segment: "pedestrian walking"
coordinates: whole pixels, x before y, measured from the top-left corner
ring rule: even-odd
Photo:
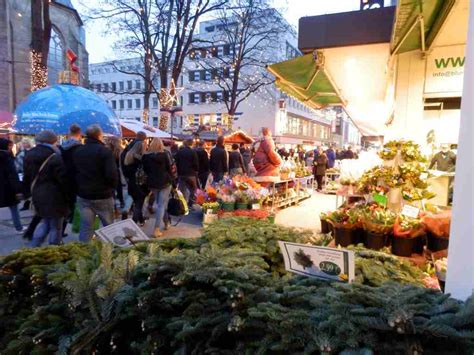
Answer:
[[[315,179],[317,182],[317,191],[321,191],[323,187],[323,179],[325,175],[327,167],[328,162],[328,158],[324,151],[322,150],[321,149],[319,154],[316,158],[314,162],[314,173]]]
[[[328,168],[334,168],[336,159],[336,153],[331,145],[326,151],[326,155],[328,159]]]
[[[117,167],[118,181],[116,188],[114,197],[115,201],[116,210],[123,209],[125,204],[123,190],[123,186],[122,175],[120,169],[120,157],[123,151],[120,138],[113,136],[107,137],[106,147],[110,149],[114,158]]]
[[[228,154],[225,148],[224,143],[224,137],[220,135],[217,139],[216,146],[211,150],[210,159],[210,169],[213,176],[213,181],[217,182],[221,181],[226,173],[229,171],[228,166]]]
[[[15,229],[19,233],[23,233],[23,227],[21,223],[18,207],[19,202],[22,197],[22,188],[15,166],[15,160],[12,152],[13,142],[4,138],[0,138],[0,181],[3,181],[0,184],[0,207],[8,207],[10,211]]]
[[[247,172],[243,158],[239,150],[239,145],[237,144],[233,144],[232,146],[232,150],[229,154],[229,170],[231,177],[238,175],[242,175],[247,173]]]
[[[192,148],[193,143],[193,139],[188,139],[183,142],[183,146],[178,151],[176,155],[176,161],[178,173],[179,188],[188,202],[189,207],[192,208],[195,198],[195,193],[197,189],[197,179],[199,168],[198,156]]]
[[[146,153],[143,155],[142,160],[143,168],[147,177],[147,186],[155,196],[156,206],[157,204],[155,226],[153,236],[157,238],[162,236],[162,231],[168,229],[169,219],[166,212],[173,182],[171,164],[169,156],[164,150],[164,146],[162,142],[159,138],[154,138],[151,143]]]
[[[198,159],[198,176],[199,184],[201,189],[205,189],[206,185],[210,172],[209,154],[205,149],[205,141],[200,141],[195,149]]]
[[[69,216],[64,220],[63,227],[63,237],[68,236],[65,234],[65,230],[68,223],[72,223],[75,207],[76,201],[76,197],[75,170],[73,162],[73,154],[78,147],[82,145],[82,134],[81,127],[76,124],[72,124],[69,128],[69,133],[67,138],[60,147],[61,154],[66,168],[68,179],[71,183],[69,190],[71,194],[69,198],[70,204],[69,208],[70,212]]]
[[[136,139],[129,144],[122,152],[120,158],[120,167],[127,183],[127,194],[133,198],[133,212],[132,219],[138,224],[142,226],[144,225],[145,221],[143,213],[143,208],[145,199],[149,192],[145,185],[141,184],[141,181],[137,181],[137,172],[141,167],[141,157],[146,149],[146,133],[139,131],[136,135]]]
[[[82,242],[87,242],[92,238],[94,231],[93,227],[96,214],[104,227],[114,222],[114,201],[113,196],[118,183],[118,178],[117,167],[113,156],[111,150],[107,148],[103,142],[103,132],[99,125],[92,125],[87,128],[85,144],[77,148],[73,155],[73,162],[75,170],[75,181],[77,185],[77,199],[80,211],[80,227],[79,240]]]
[[[37,145],[26,153],[24,161],[24,182],[25,190],[31,193],[32,201],[36,214],[41,220],[35,230],[31,242],[31,246],[36,247],[41,246],[47,237],[49,245],[58,245],[62,244],[62,230],[64,218],[69,215],[71,202],[70,201],[71,192],[70,191],[71,183],[68,179],[67,171],[59,149],[56,145],[58,140],[56,135],[53,131],[45,130],[38,134],[35,138]]]

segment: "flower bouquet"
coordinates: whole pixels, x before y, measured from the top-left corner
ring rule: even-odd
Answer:
[[[412,253],[422,254],[423,252],[425,229],[419,218],[412,218],[401,215],[396,218],[393,231],[394,235],[392,242],[392,253],[399,256],[411,256]]]
[[[201,205],[204,214],[217,214],[218,211],[220,207],[220,204],[217,202],[206,202]]]
[[[320,215],[321,229],[321,233],[326,234],[330,233],[331,229],[331,226],[328,220],[329,217],[327,213],[321,213]]]
[[[248,190],[238,190],[234,192],[234,193],[236,204],[236,208],[242,210],[247,210],[250,202],[250,198],[248,194]]]
[[[392,212],[388,210],[380,208],[369,208],[364,213],[362,219],[362,223],[364,230],[364,245],[369,248],[377,250],[389,245],[390,239],[395,221],[396,215]]]

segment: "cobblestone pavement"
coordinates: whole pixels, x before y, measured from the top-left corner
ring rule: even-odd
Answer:
[[[279,211],[276,216],[276,223],[287,226],[312,229],[318,231],[320,230],[319,213],[336,208],[336,201],[335,196],[315,193],[312,197],[302,202],[298,205]],[[13,226],[8,208],[0,208],[0,255],[7,255],[14,251],[27,246],[27,241],[23,240],[21,234],[17,234]],[[200,211],[197,209],[183,219],[176,227],[172,227],[167,231],[164,232],[163,238],[175,238],[179,237],[190,238],[200,237],[202,230],[202,216]],[[155,219],[150,217],[144,226],[144,230],[147,235],[151,235],[153,230]],[[69,235],[63,240],[66,243],[77,241],[77,234],[72,233],[70,224],[65,232]],[[32,211],[22,211],[21,216],[23,225],[27,226],[32,218]]]

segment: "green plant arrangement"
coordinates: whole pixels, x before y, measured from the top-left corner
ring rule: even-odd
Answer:
[[[356,257],[356,282],[345,285],[285,273],[277,240],[322,245],[325,240],[306,232],[280,227],[265,221],[243,218],[227,218],[208,225],[201,238],[151,241],[128,249],[118,249],[96,242],[86,245],[73,244],[20,251],[0,260],[0,299],[2,319],[0,323],[0,349],[2,354],[114,354],[204,354],[305,353],[309,354],[364,353],[419,353],[471,353],[474,349],[474,299],[459,303],[435,290],[422,288],[422,271],[393,256],[353,247]]]

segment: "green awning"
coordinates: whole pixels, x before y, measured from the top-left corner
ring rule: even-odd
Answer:
[[[343,105],[344,101],[334,84],[331,78],[324,68],[324,58],[322,52],[318,51],[318,55],[309,54],[286,61],[270,65],[266,68],[276,77],[276,84],[279,89],[316,110],[330,105]]]
[[[425,51],[429,49],[446,19],[456,0],[399,0],[397,7],[391,43],[391,50],[392,54],[397,54],[419,49]]]

